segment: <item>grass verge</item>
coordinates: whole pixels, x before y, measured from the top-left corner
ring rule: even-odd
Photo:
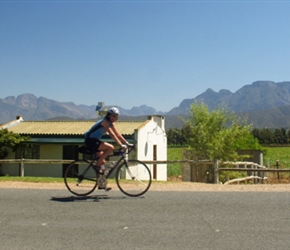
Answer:
[[[64,182],[63,178],[44,177],[20,177],[14,176],[16,177],[8,176],[1,176],[0,178],[0,182],[10,181],[17,182],[25,182],[42,183],[62,183]]]

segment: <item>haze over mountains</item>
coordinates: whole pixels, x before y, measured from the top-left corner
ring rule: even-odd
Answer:
[[[188,115],[190,106],[195,101],[203,101],[212,110],[220,105],[227,106],[229,110],[233,111],[238,115],[247,115],[250,123],[253,123],[254,127],[261,128],[266,127],[273,128],[290,127],[290,82],[257,81],[249,85],[245,85],[234,93],[228,90],[223,89],[218,92],[208,89],[203,93],[191,99],[183,99],[179,105],[173,108],[168,113],[158,112],[152,107],[145,105],[138,107],[134,107],[129,110],[119,107],[122,115],[122,119],[138,120],[143,119],[148,115],[164,115],[166,118],[166,129],[173,127],[178,128],[182,127],[183,123],[179,117]],[[32,94],[22,94],[16,97],[12,96],[0,99],[0,124],[13,120],[18,116],[23,116],[24,120],[70,119],[96,119],[95,105],[88,106],[86,105],[77,105],[72,102],[60,102],[41,97],[38,98]]]

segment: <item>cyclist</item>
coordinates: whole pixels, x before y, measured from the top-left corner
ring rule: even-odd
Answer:
[[[113,145],[109,143],[101,141],[103,134],[104,136],[107,132],[113,140],[120,146],[122,150],[126,150],[128,146],[132,146],[132,144],[129,144],[126,140],[117,130],[114,124],[118,119],[119,114],[119,110],[115,107],[111,107],[107,112],[106,116],[102,119],[95,123],[85,134],[85,145],[92,149],[99,152],[96,152],[98,159],[96,164],[96,168],[101,172],[105,169],[104,164],[106,163],[105,159],[109,156],[114,149]],[[107,188],[105,184],[104,186],[99,185],[100,189],[110,190],[110,188]]]

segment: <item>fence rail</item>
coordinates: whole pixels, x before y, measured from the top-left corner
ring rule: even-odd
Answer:
[[[219,172],[225,171],[254,172],[274,172],[279,173],[286,172],[290,172],[290,169],[270,169],[252,162],[222,162],[218,161],[200,160],[189,160],[155,161],[148,161],[144,160],[143,162],[147,164],[181,164],[185,163],[192,164],[196,164],[200,163],[205,164],[214,164],[214,182],[217,183],[219,182]],[[68,164],[75,160],[73,159],[64,160],[60,159],[27,159],[21,158],[23,159],[0,159],[0,163],[16,164],[20,164],[20,168],[21,176],[24,177],[24,172],[25,164]],[[222,165],[233,165],[238,166],[243,165],[243,168],[239,167],[223,168]],[[251,166],[250,168],[247,166]]]
[[[265,168],[267,169],[262,169],[246,168],[219,168],[219,171],[238,171],[242,172],[240,171],[249,172],[290,172],[290,169],[271,169]]]
[[[70,163],[75,160],[73,159],[69,160],[51,159],[26,159],[22,158],[24,159],[8,159],[0,160],[0,164],[3,163],[22,163],[20,162],[30,163],[35,164],[33,163],[44,164],[50,163],[55,164],[66,164]],[[211,164],[214,162],[210,161],[203,161],[187,160],[183,160],[165,161],[152,161],[140,160],[143,162],[147,164],[162,164],[187,163],[203,163]]]
[[[25,163],[30,164],[68,164],[72,162],[74,160],[69,160],[51,159],[27,159],[21,158],[23,159],[8,159],[0,160],[0,164],[3,163],[15,164],[16,163],[20,164],[20,176],[23,177],[24,177],[25,169]]]
[[[26,159],[22,158],[24,159],[8,159],[0,160],[0,164],[3,163],[12,163],[10,164],[17,163],[22,163],[39,164],[45,164],[49,163],[54,164],[68,164],[72,162],[74,160],[69,160],[51,159]]]

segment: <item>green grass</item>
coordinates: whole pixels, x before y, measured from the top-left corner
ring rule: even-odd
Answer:
[[[276,161],[278,160],[279,165],[279,169],[288,168],[290,168],[290,147],[266,147],[263,162],[264,166],[271,168],[276,168]],[[168,159],[169,161],[174,160],[182,160],[182,151],[186,148],[168,148]],[[168,177],[176,177],[182,175],[182,164],[168,164]]]
[[[174,164],[168,164],[167,167],[167,173],[168,177],[177,177],[182,175],[182,164],[178,163]],[[167,154],[168,158],[167,160],[170,161],[178,160],[182,160],[182,150],[183,152],[184,148],[168,148]]]
[[[264,164],[266,167],[275,168],[276,168],[276,162],[277,160],[279,164],[279,168],[290,168],[290,147],[267,147],[266,149],[266,153],[264,156]]]
[[[264,165],[268,167],[268,165],[272,167],[276,166],[276,162],[278,159],[279,163],[279,167],[290,168],[290,146],[288,147],[265,147],[264,161]],[[175,160],[182,160],[182,151],[186,148],[168,148],[168,161]],[[168,168],[172,168],[172,173],[178,172],[179,171],[174,168],[179,167],[181,170],[181,164],[168,164]]]
[[[278,164],[278,168],[281,169],[285,169],[290,168],[290,147],[268,147],[266,148],[266,152],[264,155],[264,164],[266,167],[273,168],[277,168],[277,162]],[[288,173],[268,173],[268,177],[270,181],[270,183],[289,183],[290,179],[290,173],[286,172]]]
[[[0,181],[9,181],[22,182],[26,182],[43,183],[62,183],[64,182],[63,178],[44,177],[31,177],[27,176],[23,177],[13,176],[1,176],[0,179]]]

